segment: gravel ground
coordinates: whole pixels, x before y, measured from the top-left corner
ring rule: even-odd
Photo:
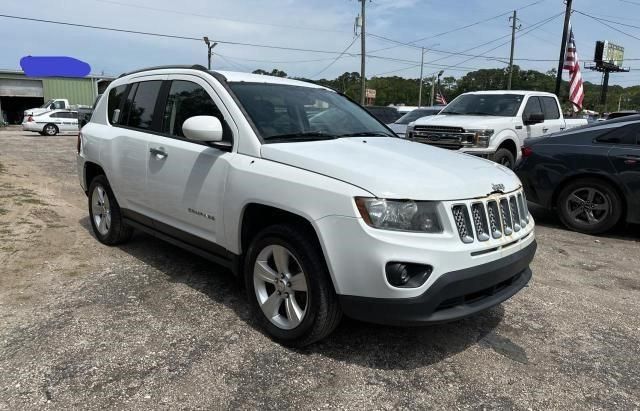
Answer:
[[[87,217],[87,201],[78,184],[75,168],[75,136],[43,137],[14,128],[0,129],[0,409],[123,409],[289,409],[349,408],[372,409],[640,409],[640,231],[637,226],[622,228],[608,237],[594,237],[568,232],[549,213],[534,209],[539,248],[532,266],[534,278],[528,287],[504,304],[478,316],[455,323],[424,328],[390,328],[345,320],[331,337],[304,350],[290,350],[272,342],[254,326],[244,295],[229,273],[203,259],[142,234],[136,234],[129,244],[114,248],[103,246],[92,237]]]

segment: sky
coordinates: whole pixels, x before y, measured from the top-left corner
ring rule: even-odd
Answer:
[[[0,69],[19,69],[19,59],[26,55],[64,55],[78,58],[90,64],[94,74],[114,75],[144,67],[167,64],[207,64],[207,48],[201,38],[205,36],[221,42],[214,48],[213,69],[243,71],[278,68],[293,76],[315,79],[336,77],[346,71],[360,71],[360,57],[355,55],[360,52],[360,39],[354,37],[354,22],[362,7],[358,0],[182,0],[178,2],[169,0],[31,0],[26,7],[24,0],[1,0],[0,14],[188,37],[196,40],[175,39],[66,26],[0,17]],[[390,75],[419,78],[421,46],[426,48],[424,72],[425,78],[442,69],[445,76],[460,77],[469,71],[481,68],[505,67],[509,58],[510,12],[517,8],[520,28],[517,33],[515,52],[516,63],[524,69],[547,71],[556,67],[562,33],[564,2],[560,0],[373,0],[366,3],[367,77]],[[573,0],[572,25],[581,62],[592,60],[596,40],[607,40],[625,46],[625,66],[633,68],[629,74],[611,74],[610,83],[628,86],[640,84],[640,0]],[[222,42],[248,43],[311,50],[316,51],[298,51],[230,44]],[[601,81],[601,74],[582,69],[584,79],[597,83]],[[486,21],[461,30],[454,30],[482,20]],[[445,54],[460,51],[471,56]],[[414,43],[413,48],[398,43]],[[346,54],[340,55],[350,45]]]

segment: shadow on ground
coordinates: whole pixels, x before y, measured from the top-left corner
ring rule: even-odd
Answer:
[[[555,212],[556,211],[548,210],[532,203],[527,203],[531,214],[534,218],[536,225],[565,230],[569,230],[560,220]],[[624,240],[631,240],[636,241],[640,240],[640,225],[621,223],[611,231],[605,234],[599,235],[601,237]]]
[[[414,369],[438,363],[462,351],[488,337],[489,344],[495,335],[494,330],[502,320],[505,311],[499,306],[475,316],[454,323],[422,327],[393,327],[370,324],[344,318],[336,330],[325,339],[304,349],[291,351],[303,355],[322,355],[336,360],[376,369]],[[131,241],[118,247],[132,256],[166,275],[169,281],[185,284],[211,299],[232,309],[242,321],[262,333],[250,312],[245,292],[231,272],[205,259],[143,233],[136,232]],[[90,221],[86,217],[79,221],[82,227],[91,232]]]

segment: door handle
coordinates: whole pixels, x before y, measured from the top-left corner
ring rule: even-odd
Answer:
[[[621,155],[616,157],[624,160],[624,163],[628,165],[633,165],[637,164],[640,160],[640,155],[627,154],[625,155]]]
[[[168,153],[165,151],[163,147],[159,147],[157,148],[151,148],[149,149],[150,153],[156,156],[156,158],[161,159],[168,157]]]
[[[543,133],[546,133],[549,129],[550,128],[542,128]]]

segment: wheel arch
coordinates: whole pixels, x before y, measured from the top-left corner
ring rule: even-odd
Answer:
[[[104,169],[98,164],[87,160],[84,164],[84,175],[83,177],[85,182],[85,186],[88,190],[89,186],[94,178],[99,175],[106,175]],[[107,179],[108,181],[108,176]]]
[[[627,196],[619,183],[609,176],[602,174],[591,172],[582,172],[569,176],[560,182],[554,189],[551,199],[551,206],[553,209],[557,209],[557,203],[560,192],[569,184],[577,180],[590,178],[599,180],[611,186],[615,190],[622,200],[621,202],[622,206],[622,210],[621,214],[622,218],[626,220],[629,207],[627,203],[628,196]]]
[[[502,148],[506,148],[507,149],[511,152],[514,157],[514,161],[515,159],[517,162],[518,156],[518,148],[514,138],[510,135],[507,135],[501,142],[498,147],[496,151]]]

